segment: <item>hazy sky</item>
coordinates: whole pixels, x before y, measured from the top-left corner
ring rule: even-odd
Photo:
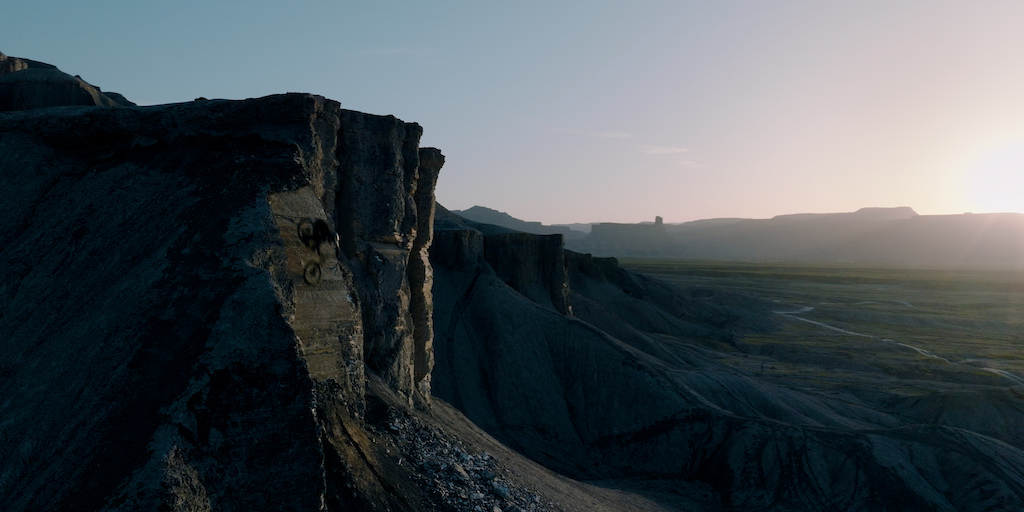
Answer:
[[[1024,1],[903,1],[522,1],[508,2],[280,1],[0,0],[0,53],[45,61],[141,104],[187,101],[199,96],[236,99],[293,91],[318,93],[341,102],[345,108],[394,116],[424,125],[423,145],[440,147],[447,158],[437,190],[438,201],[454,210],[482,204],[527,220],[548,222],[639,221],[662,215],[667,223],[714,217],[768,217],[782,213],[852,211],[864,206],[910,206],[923,214],[1024,210]]]

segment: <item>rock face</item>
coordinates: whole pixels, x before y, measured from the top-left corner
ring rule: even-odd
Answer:
[[[394,388],[411,397],[418,384],[423,384],[424,397],[429,397],[429,357],[424,352],[430,344],[429,272],[424,254],[430,243],[431,229],[427,226],[433,217],[433,189],[443,157],[436,151],[431,152],[429,166],[425,168],[424,182],[420,188],[418,140],[423,131],[419,126],[389,117],[370,116],[353,111],[341,111],[342,132],[340,137],[341,173],[347,177],[338,185],[337,208],[342,250],[358,269],[355,284],[363,300],[364,352],[369,368],[383,377]],[[415,362],[418,356],[421,367],[417,373]]]
[[[444,157],[439,150],[432,148],[424,148],[419,151],[418,185],[414,197],[417,223],[416,234],[410,254],[408,271],[410,282],[416,284],[410,297],[410,312],[412,316],[414,345],[413,350],[413,380],[421,397],[427,398],[431,397],[430,378],[434,364],[433,347],[433,302],[432,298],[433,274],[429,258],[429,249],[432,243],[435,206],[434,192],[440,170],[444,162]]]
[[[563,239],[561,235],[535,235],[524,233],[491,234],[484,238],[483,256],[498,276],[511,287],[530,298],[536,303],[545,307],[550,307],[562,314],[570,314],[568,277],[563,250]]]
[[[81,105],[122,106],[135,105],[119,94],[110,92],[104,93],[97,87],[86,82],[79,77],[69,75],[48,64],[30,60],[6,56],[0,52],[0,112],[7,111],[43,108],[57,106]]]
[[[509,272],[508,260],[528,262],[525,240],[478,224],[439,214],[434,250],[435,356],[434,392],[500,440],[558,472],[582,479],[627,479],[626,487],[648,479],[696,500],[695,510],[1020,510],[1024,505],[1024,439],[1003,441],[966,428],[970,422],[921,424],[917,419],[870,407],[859,401],[773,384],[722,363],[712,346],[730,343],[740,334],[773,329],[772,304],[705,289],[682,289],[626,271],[612,259],[566,252],[547,252],[557,259],[532,268],[533,275],[544,276],[547,268],[562,267],[567,272],[569,315],[550,307],[550,296],[523,285],[519,276],[530,274],[527,268]],[[949,414],[918,405],[914,414]],[[535,246],[547,243],[538,237]]]

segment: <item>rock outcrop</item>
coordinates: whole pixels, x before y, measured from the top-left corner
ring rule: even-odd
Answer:
[[[341,111],[340,120],[342,128],[339,144],[341,179],[336,200],[341,249],[357,268],[355,284],[363,301],[364,353],[369,368],[382,376],[390,386],[411,398],[418,387],[422,387],[422,397],[429,398],[429,356],[424,352],[430,344],[431,323],[429,306],[430,284],[425,252],[430,244],[434,184],[443,159],[436,150],[430,151],[430,165],[425,167],[424,182],[420,184],[418,140],[423,131],[418,125],[387,117],[371,116],[351,111]],[[421,369],[416,370],[417,359]]]
[[[88,105],[111,106],[126,106],[135,105],[119,94],[110,92],[103,93],[99,88],[88,83],[77,76],[72,76],[59,70],[54,66],[32,60],[6,56],[0,52],[0,112],[6,111],[45,108],[56,106],[81,106]]]
[[[369,368],[408,400],[417,392],[412,354],[430,340],[416,341],[404,296],[428,293],[429,282],[405,275],[420,213],[429,219],[431,204],[416,204],[419,127],[385,117],[342,111],[336,102],[309,95],[292,94],[238,102],[212,101],[147,108],[74,108],[10,112],[0,116],[0,165],[7,206],[0,221],[3,311],[3,394],[5,458],[0,486],[4,509],[154,509],[171,498],[215,510],[236,508],[314,510],[333,499],[371,503],[376,499],[332,488],[331,474],[356,472],[359,458],[345,451],[357,420],[365,412],[364,360],[370,362],[383,341],[404,357]],[[407,136],[377,138],[348,126],[409,126]],[[356,149],[361,145],[409,158],[389,168]],[[433,166],[424,187],[432,189],[439,165]],[[351,255],[339,250],[336,233],[345,235],[341,246],[356,249]],[[345,193],[362,186],[357,200]]]

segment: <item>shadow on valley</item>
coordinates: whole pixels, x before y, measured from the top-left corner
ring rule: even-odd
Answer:
[[[1024,506],[1024,392],[1021,360],[1005,355],[1019,353],[1020,290],[1002,278],[972,280],[962,275],[818,268],[771,271],[758,266],[696,265],[651,261],[619,262],[563,250],[560,235],[531,235],[465,220],[438,207],[431,258],[434,267],[435,351],[434,392],[504,443],[562,474],[658,496],[666,505],[706,510],[1014,510]]]

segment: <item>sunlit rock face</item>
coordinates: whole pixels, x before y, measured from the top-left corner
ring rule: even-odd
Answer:
[[[342,510],[411,510],[420,508],[406,467],[386,472],[362,426],[367,378],[382,380],[400,400],[428,405],[432,339],[429,260],[434,185],[444,158],[437,150],[418,148],[420,127],[392,118],[342,110],[337,102],[301,93],[238,101],[206,101],[151,107],[81,105],[80,98],[55,93],[51,81],[31,95],[3,80],[0,87],[6,113],[0,113],[0,188],[5,206],[0,211],[0,447],[0,510]],[[6,58],[4,79],[38,69]]]
[[[359,270],[355,283],[364,302],[362,309],[364,325],[365,357],[370,368],[385,378],[390,385],[412,398],[414,390],[422,385],[422,397],[429,397],[429,374],[432,358],[427,354],[431,337],[430,272],[425,252],[430,245],[434,203],[433,190],[443,158],[436,150],[424,151],[426,164],[421,170],[418,143],[422,130],[418,125],[401,121],[393,117],[372,116],[342,109],[338,152],[342,179],[338,186],[336,203],[339,232],[342,236],[342,250]]]

